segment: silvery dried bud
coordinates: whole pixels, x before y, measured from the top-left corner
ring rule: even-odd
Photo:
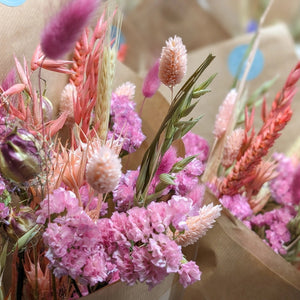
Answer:
[[[29,207],[25,206],[19,208],[18,211],[12,211],[9,218],[9,225],[4,227],[9,237],[15,242],[32,228],[36,225],[36,217],[34,211]]]
[[[42,102],[43,118],[44,122],[47,122],[53,119],[53,105],[51,101],[47,98],[43,96],[42,98]]]
[[[16,182],[22,183],[31,179],[38,175],[41,169],[40,167],[41,161],[37,147],[36,141],[35,137],[24,129],[19,129],[11,132],[5,137],[0,145],[0,170],[3,176],[6,178]]]

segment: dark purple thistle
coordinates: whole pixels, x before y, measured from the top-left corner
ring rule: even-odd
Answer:
[[[14,131],[8,134],[1,143],[0,148],[0,170],[3,176],[4,177],[13,181],[21,183],[29,180],[33,178],[39,174],[41,170],[41,159],[36,144],[36,138],[24,129],[19,129],[16,131]]]
[[[100,1],[101,0],[74,0],[67,3],[50,21],[42,33],[41,42],[41,46],[42,50],[47,57],[51,59],[58,59],[71,50],[74,46],[76,42],[79,38],[83,30],[87,24],[93,13],[96,9]]]

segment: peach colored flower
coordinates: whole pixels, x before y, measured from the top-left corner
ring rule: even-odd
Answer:
[[[171,88],[180,83],[184,76],[186,72],[187,66],[187,60],[186,47],[182,42],[181,38],[175,35],[174,39],[173,37],[169,38],[166,42],[166,46],[162,48],[159,70],[159,78],[162,83]]]

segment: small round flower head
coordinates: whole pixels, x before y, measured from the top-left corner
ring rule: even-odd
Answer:
[[[117,156],[113,150],[106,146],[102,146],[98,151],[96,150],[93,152],[88,162],[86,169],[86,177],[88,182],[94,189],[100,193],[106,193],[112,191],[117,185],[121,177],[121,169],[122,167],[120,158]]]
[[[166,46],[162,48],[159,70],[159,78],[162,83],[171,88],[180,83],[186,72],[187,66],[187,60],[186,47],[182,42],[181,38],[176,36],[173,38],[169,38],[166,42]]]
[[[64,88],[61,94],[61,99],[59,105],[59,112],[62,113],[67,112],[67,118],[65,124],[67,126],[72,126],[74,123],[74,111],[73,104],[74,102],[77,98],[77,93],[76,88],[73,84],[69,83]]]

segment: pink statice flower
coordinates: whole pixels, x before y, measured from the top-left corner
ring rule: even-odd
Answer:
[[[49,215],[56,214],[60,214],[67,213],[67,215],[76,215],[79,211],[78,200],[73,192],[67,190],[61,187],[53,191],[53,193],[46,197],[40,204],[41,209],[36,212],[37,218],[37,223],[41,224],[45,223]]]
[[[290,158],[281,153],[273,153],[273,157],[278,163],[276,168],[277,176],[269,182],[270,191],[272,196],[277,203],[285,205],[293,205],[292,190],[291,186],[293,181],[295,171],[295,167],[292,162]]]
[[[111,130],[108,135],[108,139],[112,138],[113,136],[121,139],[123,143],[123,149],[130,153],[134,152],[141,144],[144,141],[145,137],[142,132],[141,127],[142,123],[140,118],[134,109],[136,104],[125,95],[118,95],[113,92],[111,100],[111,119],[112,125]]]
[[[220,199],[221,204],[230,211],[233,215],[237,217],[238,219],[243,220],[249,217],[253,214],[252,210],[248,202],[246,197],[238,194],[234,195],[235,196],[223,195]]]
[[[193,261],[189,261],[189,262],[182,264],[180,269],[178,273],[179,273],[179,281],[184,287],[185,288],[190,285],[197,281],[199,281],[201,276],[201,272],[198,267],[196,263]]]
[[[205,139],[198,135],[191,132],[188,132],[182,139],[183,142],[185,147],[186,155],[187,156],[194,155],[198,155],[197,159],[203,162],[207,160],[209,152],[209,145],[207,141]]]
[[[294,175],[293,180],[291,184],[291,188],[292,200],[293,204],[299,205],[300,199],[300,165],[298,165],[294,173]]]
[[[290,234],[288,230],[287,225],[291,219],[296,216],[296,212],[294,208],[290,206],[287,206],[276,209],[274,209],[263,214],[259,214],[255,216],[253,216],[250,220],[252,226],[263,227],[263,226],[267,227],[266,232],[265,230],[266,236],[266,241],[269,246],[277,253],[284,254],[286,253],[284,246],[285,243],[290,241]]]
[[[192,208],[189,214],[191,216],[197,216],[199,213],[199,211],[203,204],[203,200],[205,192],[205,185],[203,184],[197,184],[186,196],[192,200]]]
[[[126,211],[132,207],[133,205],[135,190],[136,182],[139,174],[139,170],[130,170],[123,174],[122,173],[119,183],[113,192],[113,199],[117,211]]]

